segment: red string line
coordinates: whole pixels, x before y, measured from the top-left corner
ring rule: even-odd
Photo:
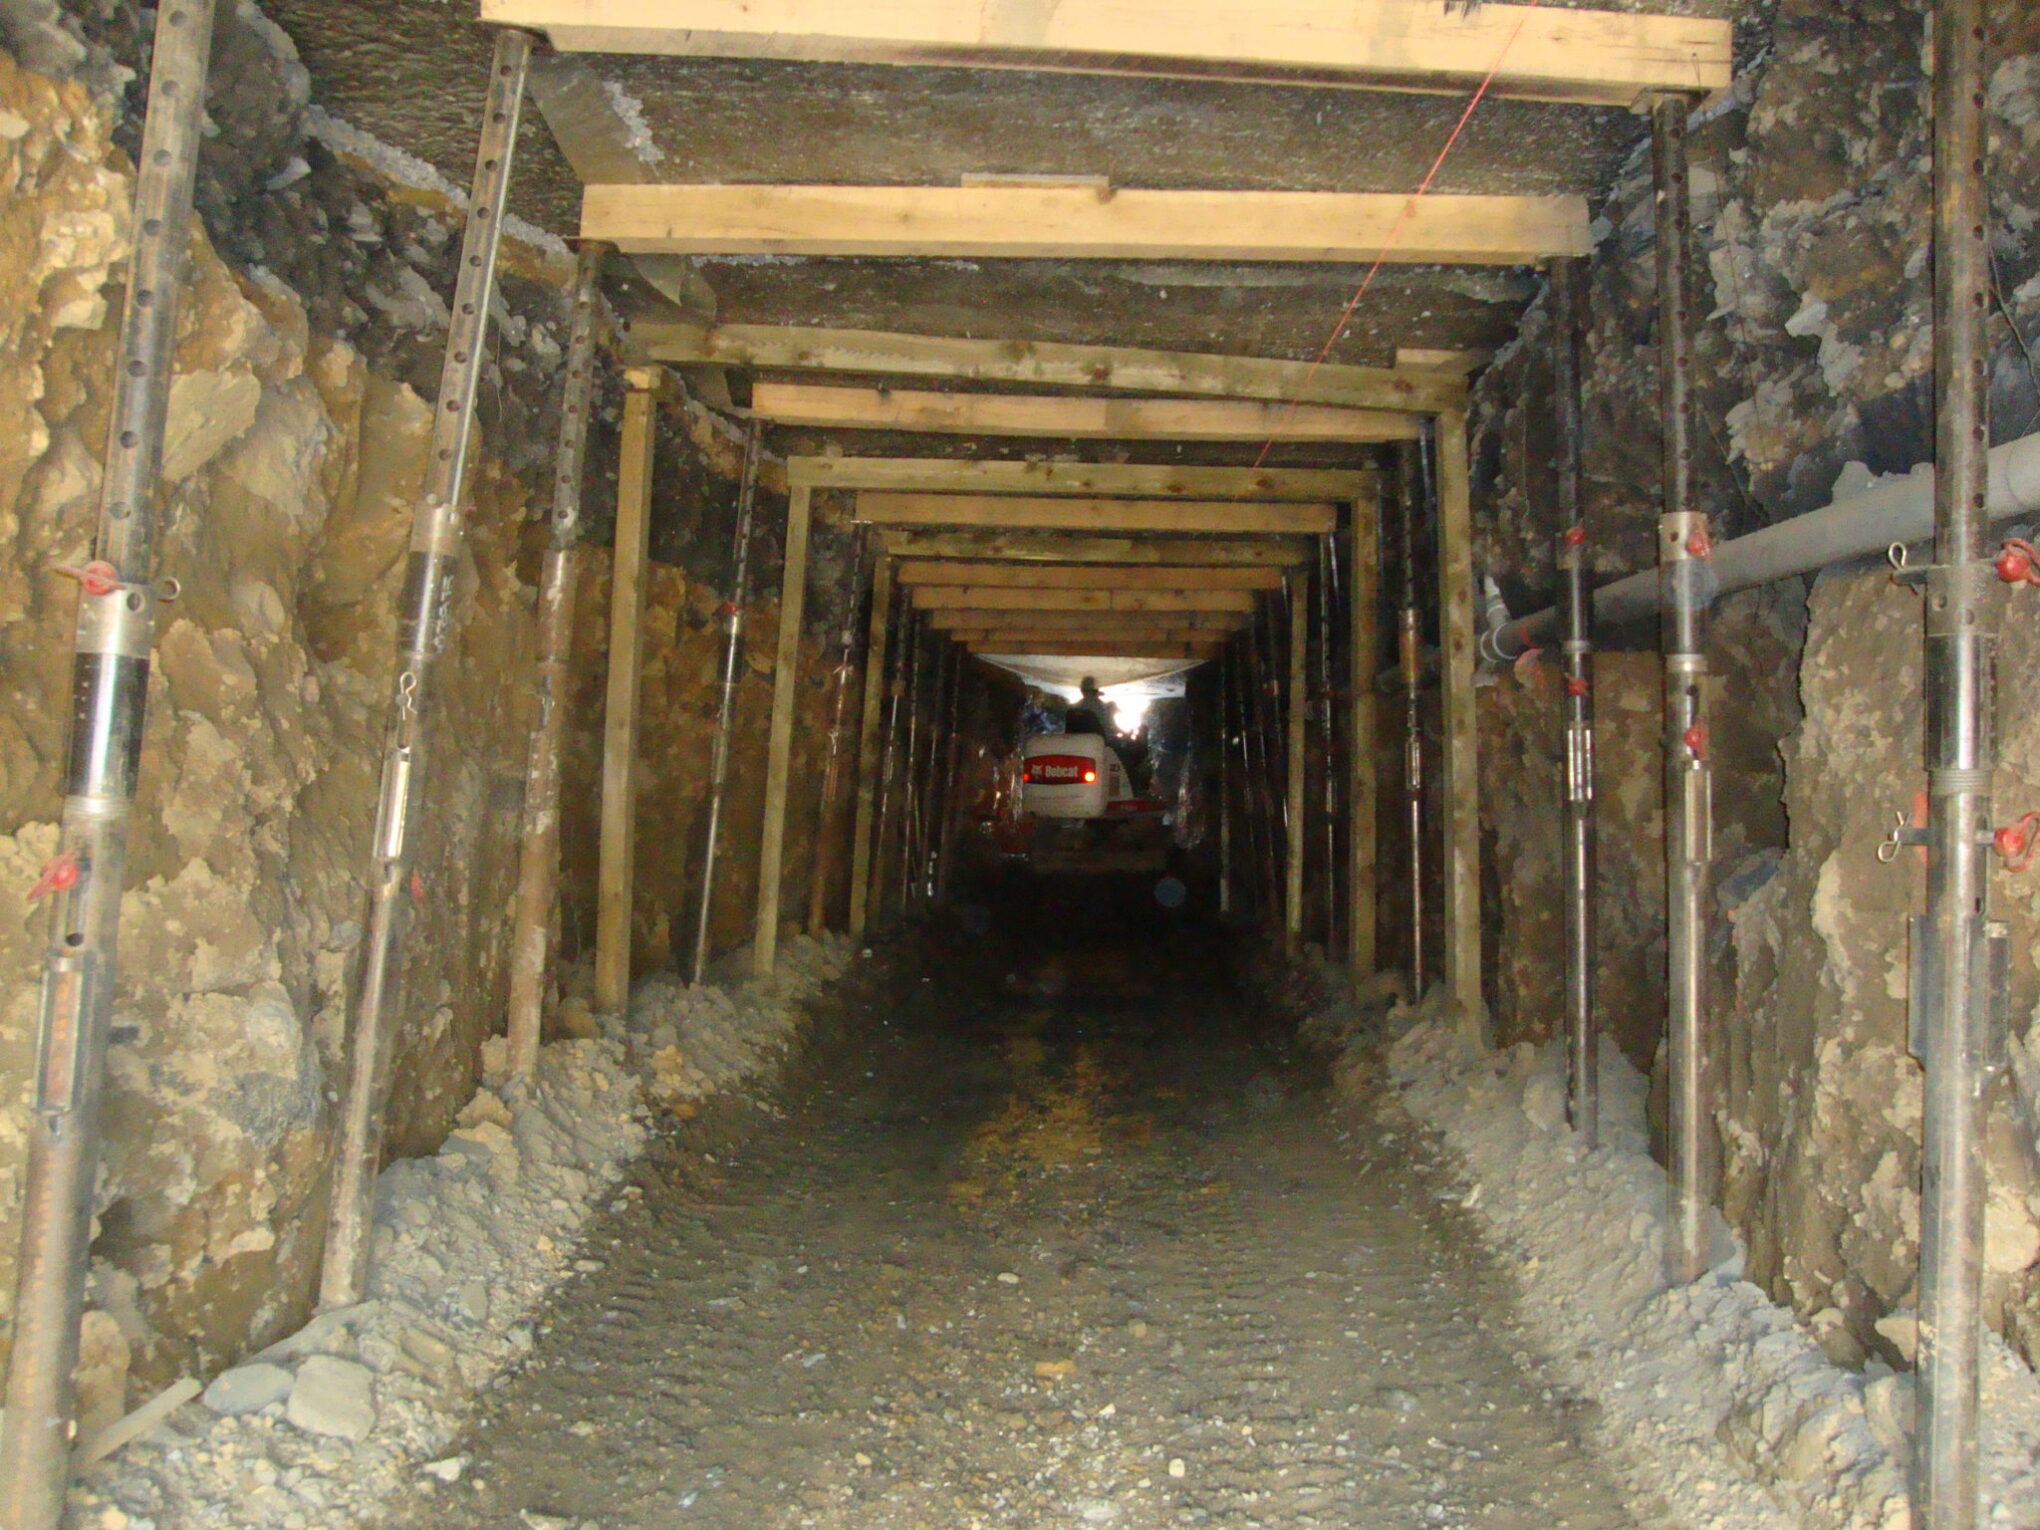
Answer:
[[[1428,193],[1476,109],[1488,93],[1503,64],[1527,22],[1530,12],[1536,9],[1542,0],[1528,0],[1489,70],[1465,106],[1451,132],[1415,192],[1406,201],[1370,269],[1343,310],[1323,347],[1308,368],[1297,398],[1289,400],[1275,434],[1264,444],[1253,466],[1263,466],[1282,429],[1294,415],[1307,388],[1345,331],[1398,242],[1420,199]]]

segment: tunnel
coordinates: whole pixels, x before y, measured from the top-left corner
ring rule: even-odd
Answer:
[[[2040,681],[2040,7],[1967,0],[0,0],[0,868],[0,1530],[2040,1530],[2040,727],[2022,701]]]

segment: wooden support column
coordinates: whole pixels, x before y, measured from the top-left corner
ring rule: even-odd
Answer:
[[[1304,922],[1304,879],[1307,842],[1307,763],[1309,618],[1312,582],[1307,568],[1293,573],[1288,618],[1288,667],[1286,693],[1286,807],[1284,923],[1285,948],[1292,957],[1301,951]]]
[[[601,1014],[621,1014],[627,1006],[631,979],[632,907],[635,842],[635,756],[637,744],[648,550],[650,492],[653,466],[658,376],[654,369],[631,369],[626,373],[627,391],[622,426],[612,581],[608,681],[605,707],[594,1008]]]
[[[1349,971],[1356,984],[1372,977],[1376,969],[1377,871],[1377,696],[1380,548],[1380,501],[1378,496],[1355,500],[1351,506],[1351,552],[1348,586],[1349,601],[1348,858],[1349,869],[1348,934]]]
[[[880,769],[881,731],[890,661],[889,647],[894,583],[893,560],[880,554],[875,560],[863,681],[863,696],[857,761],[858,783],[854,817],[848,932],[853,940],[862,940],[868,928],[874,859],[873,840]]]
[[[1439,505],[1437,530],[1443,723],[1443,846],[1444,974],[1450,995],[1459,1003],[1467,1035],[1478,1042],[1484,1030],[1480,904],[1478,748],[1475,690],[1474,585],[1471,552],[1470,472],[1465,413],[1451,410],[1438,416],[1436,430]]]
[[[790,774],[807,569],[812,490],[798,483],[790,489],[780,600],[778,640],[775,659],[773,703],[770,724],[763,827],[761,832],[757,919],[753,950],[753,973],[769,975],[775,963],[779,922],[787,791]]]

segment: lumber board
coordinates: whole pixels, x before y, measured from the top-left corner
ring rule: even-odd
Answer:
[[[1022,611],[1101,611],[1124,612],[1189,611],[1245,611],[1253,609],[1253,591],[1125,591],[987,588],[964,586],[920,586],[912,590],[913,605],[922,610],[959,609]]]
[[[792,760],[792,739],[799,676],[800,642],[806,587],[812,492],[802,485],[790,489],[782,571],[772,707],[769,726],[764,818],[760,841],[756,923],[752,954],[753,976],[767,976],[774,970],[779,927],[787,802]]]
[[[857,495],[856,519],[881,526],[986,526],[1009,529],[1124,532],[1146,531],[1248,535],[1270,533],[1290,535],[1323,533],[1337,526],[1335,503],[1254,503],[1233,501],[919,493],[864,492]]]
[[[1380,500],[1355,500],[1351,510],[1348,600],[1349,674],[1347,747],[1348,809],[1348,969],[1356,988],[1374,976],[1376,969],[1379,783],[1376,779],[1380,698],[1377,687],[1380,610]]]
[[[990,627],[1013,631],[1020,628],[1098,631],[1140,631],[1161,628],[1191,628],[1220,633],[1235,631],[1247,621],[1247,613],[1195,611],[1139,612],[1089,611],[1020,611],[976,608],[943,608],[927,613],[932,626],[938,631]]]
[[[863,938],[869,925],[874,857],[874,836],[880,768],[882,721],[890,655],[889,644],[893,606],[894,566],[888,558],[878,557],[873,568],[867,640],[865,650],[858,752],[857,795],[853,822],[852,863],[848,932],[854,942]]]
[[[1420,429],[1419,417],[1407,412],[1244,400],[958,393],[759,380],[753,387],[751,413],[787,426],[1006,437],[1241,442],[1270,441],[1376,443],[1415,439]]]
[[[1041,259],[1183,260],[1341,263],[1520,265],[1592,253],[1587,201],[1577,194],[1430,194],[1281,191],[1115,189],[1104,195],[1089,187],[1056,185],[924,186],[592,183],[583,187],[580,238],[607,243],[628,254]]]
[[[1304,923],[1304,890],[1307,848],[1311,840],[1307,794],[1307,734],[1310,705],[1308,685],[1312,575],[1308,568],[1296,571],[1290,603],[1287,642],[1285,783],[1284,941],[1290,957],[1301,955]]]
[[[903,585],[972,585],[988,587],[1150,590],[1227,589],[1273,590],[1282,588],[1282,569],[1270,567],[1170,567],[1122,568],[1094,564],[1048,569],[1035,565],[990,561],[918,560],[903,565],[898,578]]]
[[[1467,418],[1460,414],[1446,414],[1437,424],[1438,510],[1438,561],[1443,729],[1445,980],[1465,1036],[1479,1042],[1485,1030],[1480,915],[1480,846],[1477,715],[1475,690],[1474,585]]]
[[[881,533],[883,547],[894,558],[1000,560],[1020,563],[1203,567],[1281,567],[1301,564],[1313,557],[1310,542],[1300,538],[1274,536],[1216,539],[1096,536],[1080,536],[989,530],[892,529]]]
[[[1423,0],[1262,0],[1245,8],[1230,0],[1065,0],[1053,5],[961,5],[952,0],[480,0],[483,21],[542,30],[558,50],[838,62],[995,67],[1429,92],[1467,90],[1491,73],[1494,94],[1551,102],[1628,107],[1654,92],[1712,93],[1730,83],[1732,33],[1727,20],[1494,2],[1461,12]]]
[[[1105,657],[1145,659],[1211,659],[1219,656],[1220,644],[1180,644],[1110,640],[1094,642],[993,643],[970,645],[969,652],[1015,656]]]
[[[1467,394],[1463,378],[1436,372],[1243,356],[1013,339],[978,339],[858,329],[641,321],[629,327],[625,348],[633,358],[673,364],[708,363],[757,369],[946,378],[1138,393],[1253,399],[1433,413],[1462,404]]]
[[[635,780],[644,636],[643,621],[647,584],[651,487],[654,467],[656,386],[633,386],[626,392],[619,450],[618,504],[614,544],[603,747],[594,1000],[598,1013],[619,1015],[627,1005],[632,974],[636,799]]]
[[[1054,495],[1271,501],[1344,500],[1370,491],[1377,475],[1368,469],[1274,468],[934,458],[797,456],[787,459],[788,483],[835,490],[910,492],[949,492],[1040,496]]]

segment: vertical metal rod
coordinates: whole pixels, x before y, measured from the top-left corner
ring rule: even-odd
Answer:
[[[967,663],[967,652],[958,644],[953,655],[954,667],[948,733],[948,747],[940,845],[936,864],[935,895],[939,901],[947,896],[963,799],[961,775],[963,727],[961,702]]]
[[[1285,761],[1286,767],[1285,816],[1288,826],[1284,875],[1284,926],[1286,951],[1293,957],[1301,953],[1305,929],[1304,907],[1307,834],[1307,762],[1309,610],[1311,599],[1311,577],[1307,567],[1294,570],[1285,578],[1288,612],[1287,635],[1288,639],[1285,729]]]
[[[919,765],[922,705],[922,672],[924,653],[930,634],[930,623],[924,617],[916,621],[909,649],[909,662],[903,697],[905,710],[904,735],[900,760],[900,872],[898,910],[904,919],[916,899],[916,861],[919,845],[920,813],[923,794]]]
[[[539,709],[529,745],[520,845],[520,862],[511,947],[507,1035],[510,1073],[526,1084],[534,1077],[539,1048],[559,867],[559,806],[569,664],[578,578],[582,487],[593,392],[600,276],[604,247],[591,242],[580,249],[570,325],[550,523],[550,539],[538,588],[535,681]]]
[[[75,634],[71,723],[58,854],[44,871],[51,903],[43,976],[33,1110],[27,1122],[28,1150],[4,1432],[0,1432],[0,1517],[8,1530],[54,1530],[62,1515],[75,1419],[74,1384],[100,1140],[100,1116],[129,819],[137,783],[156,602],[155,555],[162,448],[205,105],[213,0],[164,0],[158,11],[133,219],[135,230],[93,560],[83,574]]]
[[[1339,946],[1339,859],[1338,855],[1340,727],[1334,680],[1334,618],[1338,596],[1339,575],[1335,534],[1328,533],[1319,538],[1319,576],[1316,601],[1319,698],[1314,711],[1320,726],[1324,871],[1321,895],[1325,918],[1325,950],[1330,956]]]
[[[1418,543],[1420,520],[1428,512],[1430,479],[1428,454],[1422,441],[1403,449],[1398,497],[1401,594],[1398,633],[1404,718],[1404,804],[1409,844],[1408,867],[1410,989],[1413,997],[1423,993],[1425,969],[1424,814],[1425,760],[1421,680],[1422,652],[1421,611],[1419,600]]]
[[[1230,914],[1232,903],[1232,825],[1229,758],[1231,749],[1230,695],[1232,687],[1233,648],[1228,643],[1220,652],[1217,666],[1219,691],[1218,704],[1219,743],[1216,800],[1219,861],[1218,910],[1222,917]]]
[[[959,742],[958,721],[962,650],[959,645],[945,641],[942,652],[945,663],[944,702],[940,713],[941,723],[931,736],[930,753],[931,786],[926,881],[928,898],[933,902],[941,897],[942,869],[948,846],[947,828],[955,785]],[[944,762],[946,768],[938,769],[938,762]]]
[[[1706,1024],[1709,866],[1711,859],[1711,774],[1705,701],[1707,612],[1712,599],[1711,541],[1706,518],[1694,508],[1692,322],[1689,290],[1691,237],[1686,132],[1690,103],[1683,97],[1664,97],[1651,110],[1656,181],[1658,313],[1664,507],[1659,534],[1664,679],[1670,1180],[1673,1228],[1667,1252],[1667,1276],[1676,1283],[1695,1280],[1708,1263],[1708,1123]]]
[[[1240,881],[1257,922],[1266,910],[1266,888],[1262,879],[1265,867],[1261,845],[1265,826],[1260,822],[1255,791],[1252,743],[1254,725],[1249,694],[1255,680],[1249,664],[1245,634],[1241,634],[1227,645],[1232,664],[1232,712],[1227,725],[1236,733],[1238,765],[1235,793],[1244,843],[1245,872]]]
[[[732,574],[730,592],[722,608],[724,641],[717,715],[712,747],[707,822],[695,929],[689,968],[689,984],[702,983],[707,962],[716,877],[720,826],[726,794],[731,746],[740,684],[744,624],[749,592],[749,573],[758,473],[762,452],[763,422],[755,417],[748,422],[732,541]]]
[[[432,701],[432,672],[446,640],[464,523],[461,501],[495,279],[500,230],[531,50],[530,35],[507,29],[497,36],[422,500],[415,511],[406,581],[399,610],[398,649],[369,872],[370,910],[349,1028],[349,1080],[322,1272],[320,1304],[331,1309],[361,1300],[368,1272],[374,1182],[380,1165],[384,1100],[398,966],[398,942],[414,847],[410,821],[420,798]]]
[[[1987,1091],[2003,1063],[2001,982],[2008,958],[2009,931],[1990,917],[1989,853],[1996,746],[1995,672],[2000,595],[1985,557],[1988,422],[1988,225],[1984,184],[1985,0],[1938,0],[1934,17],[1936,445],[1935,559],[1926,584],[1927,765],[1929,780],[1927,902],[1914,937],[1913,1043],[1925,1066],[1922,1176],[1918,1430],[1914,1475],[1915,1522],[1924,1530],[1970,1530],[1980,1522],[1979,1375]]]
[[[1576,258],[1555,262],[1551,270],[1554,386],[1557,431],[1557,510],[1562,531],[1555,550],[1561,593],[1561,724],[1565,748],[1561,855],[1565,902],[1565,992],[1569,1119],[1583,1146],[1592,1149],[1598,1142],[1598,1033],[1594,988],[1596,934],[1593,898],[1596,866],[1591,624],[1591,603],[1586,584],[1579,348],[1585,260]]]
[[[862,939],[874,914],[880,781],[881,732],[892,659],[891,639],[896,617],[892,560],[882,550],[874,553],[863,665],[857,767],[857,794],[851,829],[851,860],[847,930],[853,941]]]
[[[1376,685],[1380,619],[1381,535],[1386,483],[1378,479],[1372,498],[1357,498],[1349,504],[1350,574],[1346,581],[1348,662],[1346,790],[1347,856],[1347,969],[1355,984],[1371,979],[1378,971],[1379,795],[1378,773],[1379,703]]]
[[[1258,636],[1260,613],[1257,605],[1253,624],[1243,636],[1245,672],[1241,698],[1243,769],[1242,781],[1250,819],[1256,831],[1256,917],[1263,922],[1278,909],[1280,891],[1278,833],[1269,787],[1274,768],[1265,721],[1269,693]]]
[[[878,781],[878,798],[872,858],[872,884],[869,913],[874,923],[884,923],[886,903],[886,870],[892,837],[897,759],[904,725],[902,709],[906,688],[908,649],[915,637],[917,615],[909,603],[899,603],[895,632],[891,645],[884,741]]]
[[[806,925],[811,936],[820,936],[827,928],[827,907],[835,841],[832,831],[845,754],[842,744],[847,720],[848,700],[855,667],[857,596],[864,586],[864,551],[861,543],[853,560],[840,640],[840,659],[833,678],[832,720],[817,825]]]

